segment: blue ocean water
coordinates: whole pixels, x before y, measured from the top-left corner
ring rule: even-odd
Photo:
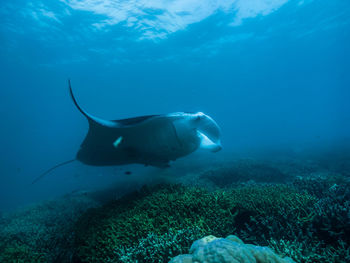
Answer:
[[[12,209],[25,204],[98,185],[103,186],[126,179],[123,172],[111,175],[112,168],[91,167],[76,163],[59,169],[39,183],[31,186],[32,180],[51,166],[73,158],[88,129],[87,121],[75,108],[68,93],[67,80],[71,79],[74,90],[80,104],[91,113],[104,119],[116,119],[181,111],[191,112],[202,111],[214,118],[221,127],[223,150],[212,158],[220,158],[220,154],[232,152],[243,153],[256,150],[261,152],[274,150],[301,151],[308,149],[330,148],[349,145],[350,123],[350,74],[349,70],[350,52],[350,2],[343,0],[293,0],[159,1],[65,0],[35,1],[3,0],[0,9],[0,70],[1,78],[0,101],[1,124],[0,133],[0,210]],[[142,172],[144,167],[130,168]]]

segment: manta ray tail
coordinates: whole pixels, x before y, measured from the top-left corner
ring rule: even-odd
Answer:
[[[32,183],[33,184],[39,181],[40,180],[46,175],[55,169],[62,166],[70,163],[76,161],[76,159],[71,159],[73,160],[69,160],[56,165],[47,170],[34,180]]]

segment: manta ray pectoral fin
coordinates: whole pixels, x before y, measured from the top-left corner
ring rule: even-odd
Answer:
[[[221,150],[222,148],[221,144],[219,144],[215,143],[211,140],[203,133],[197,130],[198,137],[199,137],[201,141],[200,145],[200,149],[201,148],[207,149],[213,152],[217,152]]]
[[[71,97],[75,105],[80,112],[88,119],[89,123],[98,124],[103,126],[115,128],[120,126],[119,125],[117,122],[101,119],[94,116],[85,111],[77,102],[72,90],[70,79],[68,79],[68,84]]]
[[[121,136],[119,137],[114,141],[113,146],[116,148],[119,146],[123,139],[123,137]]]

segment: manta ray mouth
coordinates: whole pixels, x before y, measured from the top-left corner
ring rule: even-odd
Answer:
[[[221,150],[222,149],[221,142],[215,143],[211,140],[203,133],[197,130],[197,134],[201,141],[200,144],[200,148],[206,149],[211,151],[212,152],[217,152]]]
[[[208,149],[209,150],[213,152],[217,152],[221,150],[222,149],[220,137],[221,137],[221,130],[220,128],[214,120],[209,116],[201,112],[200,112],[196,114],[199,116],[198,117],[198,122],[196,130],[197,131],[197,135],[200,139],[200,148]]]

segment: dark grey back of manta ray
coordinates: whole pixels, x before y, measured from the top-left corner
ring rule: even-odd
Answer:
[[[73,94],[71,86],[69,81],[70,93],[74,103],[81,113],[88,119],[89,125],[89,130],[75,158],[85,164],[98,166],[113,165],[118,165],[136,163],[161,167],[168,166],[169,161],[175,160],[196,150],[200,144],[200,140],[195,129],[183,123],[182,116],[164,115],[152,115],[118,120],[108,121],[97,118],[89,114],[80,107]]]

